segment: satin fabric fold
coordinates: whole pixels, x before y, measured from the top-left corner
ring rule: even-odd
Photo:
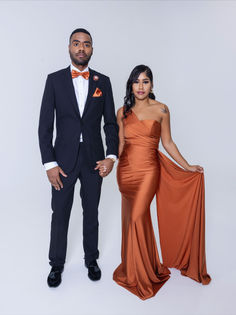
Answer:
[[[160,165],[160,179],[156,197],[157,203],[157,212],[160,240],[163,262],[165,266],[177,268],[181,271],[181,274],[189,277],[203,284],[208,284],[212,278],[207,274],[205,248],[205,204],[204,177],[203,173],[185,171],[173,162],[158,150]]]
[[[132,111],[124,121],[125,141],[124,149],[119,159],[117,170],[117,179],[122,198],[122,232],[121,263],[114,272],[113,278],[117,283],[144,300],[155,295],[162,286],[169,278],[170,271],[167,267],[174,267],[181,270],[182,274],[204,284],[209,284],[210,278],[206,270],[205,246],[204,187],[204,175],[199,173],[186,172],[174,163],[158,150],[161,131],[161,124],[154,120],[139,120]],[[150,212],[150,205],[155,195],[157,199],[157,208],[158,222],[163,263],[160,262],[153,229]]]

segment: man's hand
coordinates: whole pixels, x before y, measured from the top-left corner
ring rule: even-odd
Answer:
[[[114,162],[111,158],[106,158],[106,159],[99,161],[95,162],[97,163],[97,167],[96,165],[95,170],[99,169],[99,174],[101,177],[105,177],[106,176],[111,172],[113,168]]]
[[[61,174],[65,177],[67,177],[67,176],[62,169],[58,166],[52,168],[48,170],[47,171],[47,175],[49,180],[52,185],[56,190],[61,190],[59,189],[63,188],[63,185],[60,178],[59,174]]]

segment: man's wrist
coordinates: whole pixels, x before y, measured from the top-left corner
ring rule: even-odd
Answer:
[[[114,164],[116,161],[114,158],[108,157],[105,159],[110,159]]]
[[[53,161],[51,162],[44,163],[45,170],[48,171],[48,170],[53,168],[59,165],[57,163],[56,161]]]
[[[106,159],[110,158],[108,159],[110,159],[115,163],[117,159],[117,156],[112,154],[110,154],[106,156]]]

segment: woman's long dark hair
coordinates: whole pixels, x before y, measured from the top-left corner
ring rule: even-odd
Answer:
[[[124,118],[126,118],[131,109],[134,105],[135,101],[135,98],[132,92],[132,85],[138,78],[141,73],[145,72],[147,76],[150,80],[153,85],[153,75],[151,70],[148,66],[144,65],[137,65],[132,71],[128,79],[126,86],[126,95],[124,98],[124,103],[123,112]],[[151,92],[150,94],[149,92],[149,98],[154,99],[155,99],[155,95]]]

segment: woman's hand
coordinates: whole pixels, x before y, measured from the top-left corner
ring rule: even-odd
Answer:
[[[203,167],[202,167],[198,165],[190,165],[186,168],[185,169],[185,170],[193,172],[196,172],[203,173],[204,171]]]

